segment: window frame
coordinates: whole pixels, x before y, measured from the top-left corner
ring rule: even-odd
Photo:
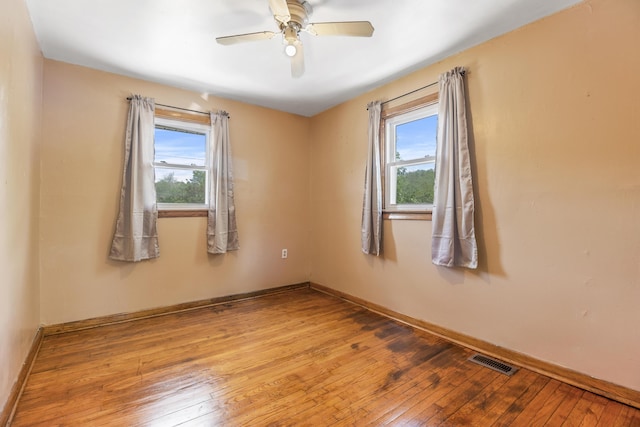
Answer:
[[[433,115],[439,115],[438,106],[438,93],[433,93],[398,106],[390,108],[383,108],[381,113],[380,136],[381,164],[383,199],[383,215],[384,219],[392,220],[396,219],[407,220],[431,220],[432,204],[423,204],[415,206],[407,205],[394,205],[390,206],[390,169],[392,164],[399,166],[415,164],[417,159],[399,162],[388,162],[390,148],[388,141],[390,136],[387,124],[390,123],[397,125]],[[434,114],[419,115],[415,113],[426,108],[428,112],[435,111]],[[397,118],[407,116],[412,117],[408,120],[402,121]],[[435,163],[435,155],[433,161]]]
[[[154,121],[154,132],[158,127],[193,133],[201,134],[205,136],[205,158],[204,166],[188,166],[177,164],[156,162],[154,157],[153,167],[155,172],[158,168],[184,170],[190,171],[199,170],[205,171],[205,203],[163,203],[156,201],[158,212],[158,217],[193,217],[206,216],[209,206],[209,195],[210,177],[212,166],[210,163],[210,152],[212,144],[211,137],[211,127],[209,118],[198,117],[191,114],[178,113],[161,110],[156,110]],[[154,139],[154,153],[155,151],[155,137]]]

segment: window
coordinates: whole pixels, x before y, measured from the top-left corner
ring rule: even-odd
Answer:
[[[384,167],[384,210],[388,212],[431,212],[434,196],[436,142],[438,107],[434,96],[430,96],[427,103],[406,105],[398,107],[383,113]]]
[[[210,126],[202,124],[156,117],[155,122],[155,155],[154,159],[155,175],[156,198],[159,210],[205,210],[208,206],[208,188],[210,168],[208,155],[210,146],[209,135]]]

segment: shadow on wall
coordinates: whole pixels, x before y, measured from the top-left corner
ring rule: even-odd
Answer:
[[[480,156],[483,163],[479,164],[478,159],[473,120],[473,114],[470,108],[471,103],[469,97],[468,82],[465,78],[465,98],[467,109],[467,115],[469,134],[468,138],[470,153],[470,160],[472,164],[472,174],[474,182],[475,214],[476,235],[479,253],[478,268],[476,272],[483,280],[489,282],[491,276],[505,277],[506,275],[500,260],[499,241],[495,213],[493,207],[490,202],[488,191],[484,192],[485,196],[484,198],[479,197],[479,188],[487,188],[487,173],[483,174],[483,181],[480,180],[479,170],[486,170],[486,155]],[[492,253],[489,252],[487,242],[488,236],[492,241]]]

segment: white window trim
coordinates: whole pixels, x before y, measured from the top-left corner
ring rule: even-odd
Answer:
[[[435,156],[429,156],[421,158],[395,161],[396,145],[395,143],[396,127],[403,124],[438,114],[438,103],[436,102],[424,106],[408,112],[399,114],[386,118],[384,122],[384,129],[385,135],[384,142],[385,158],[384,209],[385,212],[429,212],[433,209],[433,204],[400,204],[392,203],[392,195],[395,196],[396,192],[396,175],[391,173],[392,168],[397,167],[410,166],[422,164],[435,164]],[[393,158],[393,162],[388,160]]]
[[[181,203],[157,203],[158,210],[180,211],[183,210],[199,210],[208,209],[209,205],[209,192],[211,167],[210,162],[210,154],[211,144],[210,140],[211,128],[209,125],[189,122],[181,120],[175,120],[158,117],[156,117],[154,123],[154,131],[156,126],[172,128],[189,132],[193,132],[205,135],[205,166],[189,166],[167,163],[153,162],[154,168],[178,169],[191,171],[196,170],[201,170],[205,171],[205,204]],[[154,141],[154,150],[155,148],[155,139]]]

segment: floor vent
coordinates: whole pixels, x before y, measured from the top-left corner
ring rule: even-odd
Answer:
[[[475,354],[468,359],[468,360],[491,369],[509,376],[513,375],[518,369],[516,367],[512,366],[500,361],[480,354]]]

